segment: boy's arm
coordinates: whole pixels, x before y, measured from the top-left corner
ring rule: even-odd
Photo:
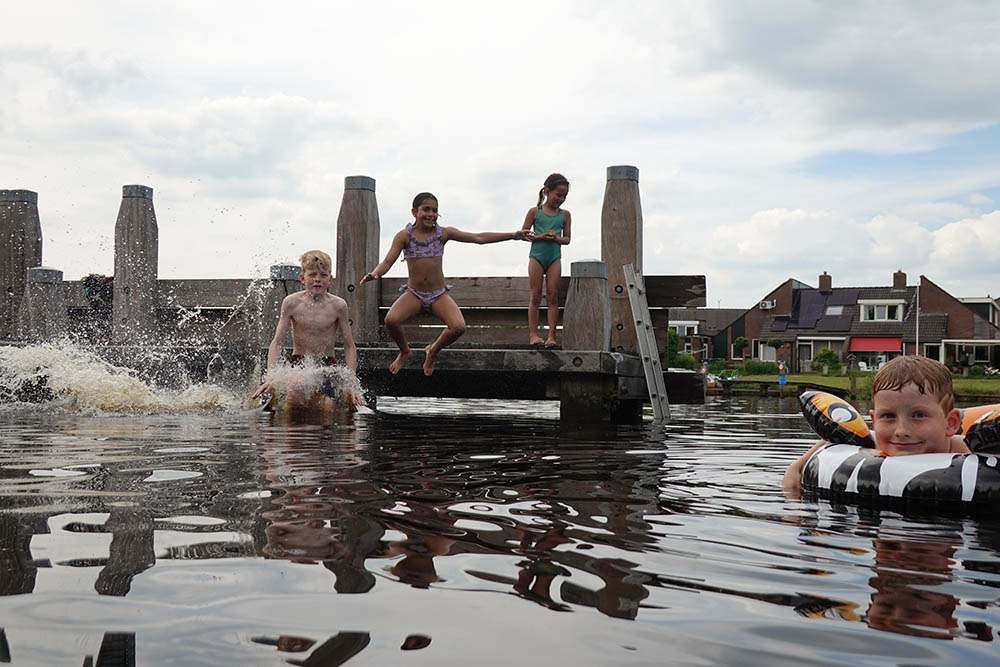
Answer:
[[[468,243],[485,244],[493,243],[512,240],[522,240],[527,238],[527,231],[523,228],[514,232],[483,232],[475,233],[465,232],[453,227],[445,227],[442,233],[442,241],[445,242],[451,240]]]
[[[274,336],[268,348],[267,363],[267,370],[271,369],[276,363],[281,354],[281,350],[284,344],[291,321],[291,311],[292,309],[290,299],[295,295],[288,295],[282,302],[279,319],[276,327]],[[265,380],[251,398],[256,398],[265,392],[270,390],[271,385],[265,376]]]
[[[956,435],[951,436],[950,442],[949,453],[970,454],[974,452],[966,445],[964,435]]]
[[[359,285],[378,278],[385,274],[398,258],[404,247],[408,236],[408,232],[404,229],[396,234],[384,259],[379,265],[369,272],[364,275],[359,281]]]
[[[824,440],[820,440],[805,453],[788,466],[781,482],[782,488],[785,492],[796,497],[801,490],[801,475],[805,464],[815,451],[828,442]]]

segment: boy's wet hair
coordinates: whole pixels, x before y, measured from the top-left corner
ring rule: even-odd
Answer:
[[[303,254],[300,258],[301,271],[304,273],[311,270],[321,270],[330,273],[332,269],[331,257],[326,253],[320,250],[310,250]]]
[[[560,173],[551,173],[545,180],[543,184],[543,188],[539,190],[538,206],[541,206],[544,200],[546,190],[550,191],[561,185],[570,186],[568,179]]]
[[[921,393],[929,393],[936,397],[944,412],[948,414],[954,407],[954,397],[951,371],[943,364],[938,361],[922,356],[907,355],[894,358],[881,367],[875,376],[872,386],[872,399],[881,391],[900,391],[906,384],[914,383]]]
[[[412,208],[415,209],[419,208],[420,204],[424,201],[428,199],[432,199],[436,201],[439,201],[436,196],[429,192],[422,192],[417,194],[413,200]]]

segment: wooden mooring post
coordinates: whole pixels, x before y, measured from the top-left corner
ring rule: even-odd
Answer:
[[[67,331],[67,314],[62,271],[48,267],[32,267],[27,270],[24,296],[20,309],[18,325],[18,337],[29,342],[45,342],[62,337]]]
[[[607,181],[602,209],[601,228],[602,260],[608,264],[609,294],[612,319],[611,346],[614,351],[638,354],[637,336],[632,314],[623,266],[630,263],[638,273],[642,273],[643,240],[642,235],[642,217],[638,183],[638,169],[633,166],[612,166],[607,168]]]
[[[346,301],[349,309],[353,336],[357,342],[375,342],[378,338],[379,316],[379,294],[374,285],[366,289],[358,286],[358,281],[379,262],[380,225],[375,192],[375,179],[365,176],[350,176],[345,178],[345,187],[337,224],[337,238],[335,276],[335,292]]]
[[[157,329],[156,315],[158,258],[158,229],[153,204],[153,189],[143,185],[124,185],[115,229],[112,340],[117,343],[139,344],[155,338]]]
[[[16,336],[20,306],[25,293],[27,269],[41,265],[42,249],[42,236],[37,204],[38,196],[36,192],[20,189],[0,190],[0,340],[12,339]]]

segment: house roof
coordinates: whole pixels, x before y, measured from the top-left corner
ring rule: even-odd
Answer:
[[[669,308],[669,318],[671,322],[682,321],[699,321],[705,323],[704,329],[701,333],[711,335],[729,326],[732,322],[745,313],[745,309],[733,308]]]
[[[913,286],[900,289],[878,286],[834,288],[828,292],[811,289],[797,291],[793,301],[792,312],[788,314],[767,315],[761,329],[761,336],[789,341],[804,337],[902,337],[905,342],[915,342],[917,330],[914,306],[917,287]],[[859,300],[903,300],[903,321],[861,321]],[[944,313],[920,313],[920,339],[924,341],[941,340],[945,335],[948,315]],[[840,306],[840,313],[829,312],[828,306]]]

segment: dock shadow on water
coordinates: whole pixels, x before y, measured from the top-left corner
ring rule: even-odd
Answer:
[[[7,402],[0,408],[0,658],[19,665],[114,664],[282,665],[511,664],[983,664],[994,659],[1000,614],[1000,527],[995,518],[908,515],[784,497],[778,484],[785,466],[813,441],[793,399],[718,398],[699,406],[673,406],[675,420],[667,427],[582,427],[559,422],[555,403],[380,399],[378,411],[335,424],[263,414],[231,390],[202,388],[223,398],[185,403],[146,386],[153,397],[126,411],[63,396],[48,403]]]

